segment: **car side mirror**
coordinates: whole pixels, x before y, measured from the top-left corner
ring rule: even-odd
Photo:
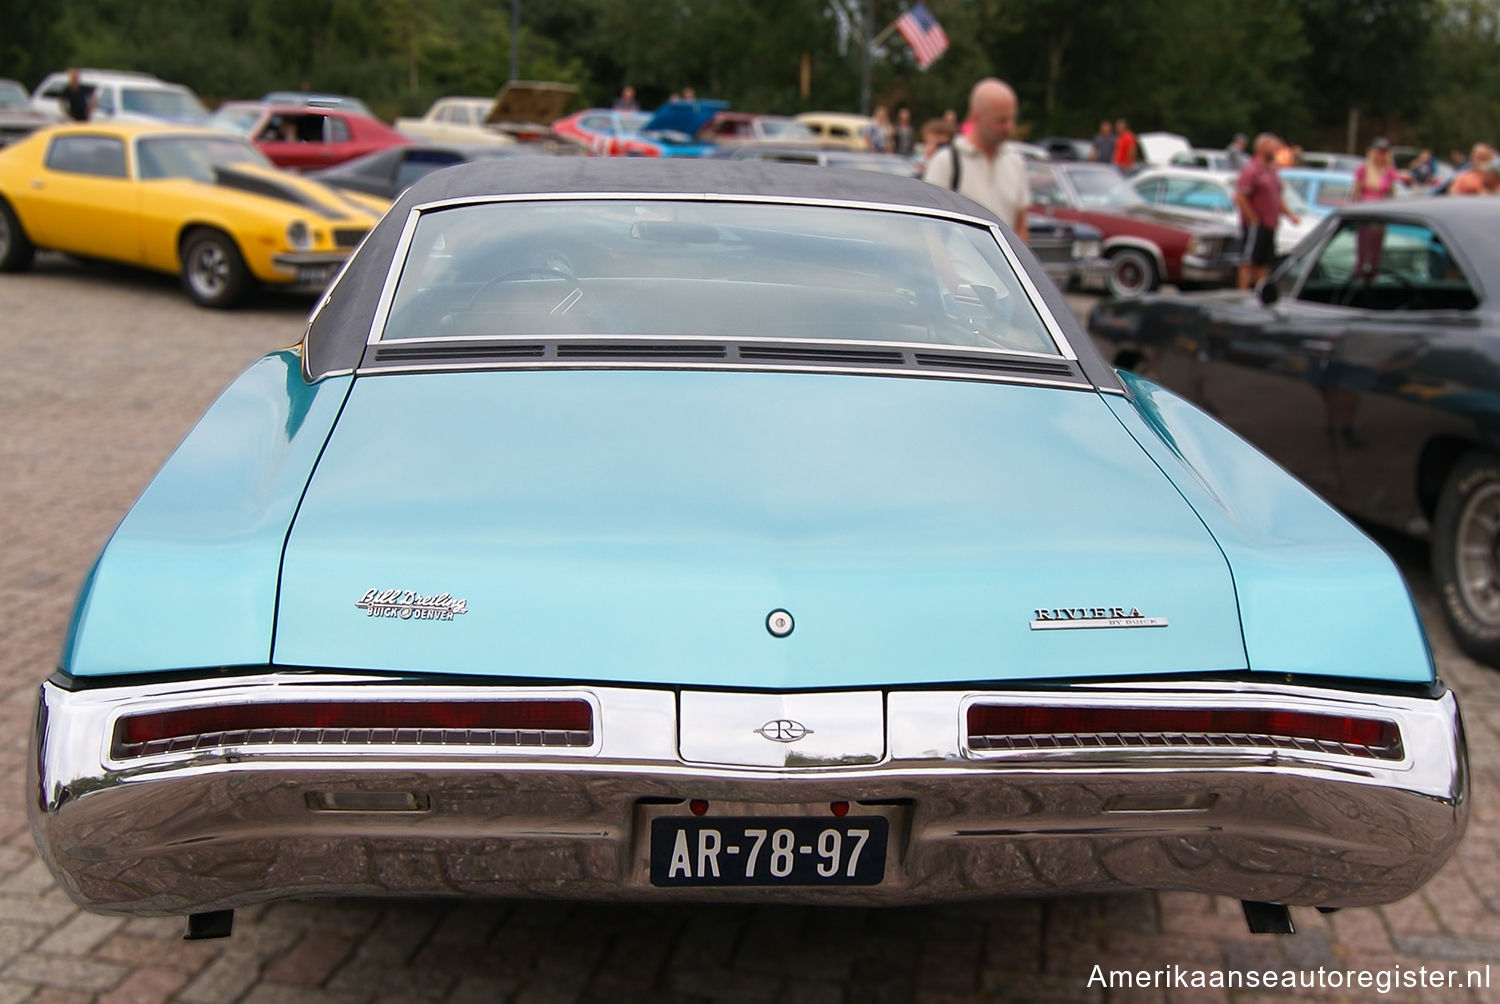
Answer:
[[[1257,295],[1261,303],[1268,307],[1273,306],[1279,299],[1279,288],[1276,284],[1269,281],[1265,281],[1258,287]]]

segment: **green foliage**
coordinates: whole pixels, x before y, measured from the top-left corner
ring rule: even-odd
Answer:
[[[926,0],[950,36],[951,49],[926,72],[919,71],[899,34],[888,34],[872,56],[872,101],[910,109],[918,123],[951,107],[962,115],[970,86],[982,76],[1001,76],[1019,92],[1023,125],[1034,134],[1091,135],[1100,119],[1127,116],[1138,131],[1166,129],[1218,146],[1238,131],[1273,130],[1310,146],[1341,146],[1353,111],[1364,141],[1378,131],[1436,147],[1463,146],[1500,133],[1500,16],[1496,0]],[[383,115],[419,112],[441,94],[494,94],[510,74],[512,3],[504,0],[0,0],[0,73],[34,85],[45,73],[72,65],[143,69],[190,85],[210,102],[299,87],[360,95]],[[875,32],[885,30],[907,6],[903,0],[522,0],[519,77],[574,83],[580,106],[608,104],[628,82],[647,108],[687,86],[751,111],[858,110],[861,93],[861,25],[868,2]]]

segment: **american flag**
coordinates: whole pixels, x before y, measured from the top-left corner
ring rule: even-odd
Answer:
[[[925,70],[945,52],[949,44],[946,34],[941,26],[923,4],[919,2],[910,7],[896,22],[896,28],[911,47],[920,69]]]

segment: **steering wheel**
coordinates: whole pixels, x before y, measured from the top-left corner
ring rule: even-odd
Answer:
[[[1353,272],[1340,289],[1336,302],[1342,306],[1348,306],[1353,294],[1356,283],[1362,282],[1367,289],[1381,276],[1388,277],[1408,295],[1401,305],[1411,302],[1418,294],[1418,290],[1412,280],[1398,272],[1378,267],[1362,275],[1357,271]]]
[[[511,270],[489,280],[480,288],[480,292],[500,283],[525,279],[560,279],[576,283],[578,279],[571,271],[562,266],[549,264],[528,266]]]

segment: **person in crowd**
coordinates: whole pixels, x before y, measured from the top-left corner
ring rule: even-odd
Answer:
[[[1136,135],[1131,131],[1127,120],[1123,118],[1118,118],[1115,124],[1115,132],[1116,136],[1112,161],[1122,171],[1127,171],[1136,164],[1138,152]]]
[[[892,129],[888,111],[884,105],[877,105],[874,110],[871,123],[866,129],[866,140],[869,150],[880,153],[889,153],[892,148]]]
[[[952,125],[942,118],[933,118],[924,123],[921,129],[921,136],[923,145],[921,158],[924,166],[929,163],[936,152],[941,148],[952,142],[956,134]]]
[[[1354,186],[1351,201],[1358,202],[1385,200],[1392,196],[1398,175],[1391,162],[1389,141],[1382,136],[1371,141],[1364,161],[1354,171]],[[1373,276],[1379,269],[1386,227],[1378,223],[1365,223],[1358,229],[1356,251],[1356,274],[1365,277]]]
[[[959,192],[988,209],[1011,227],[1023,242],[1028,238],[1026,213],[1031,200],[1025,165],[1019,153],[1006,145],[1015,130],[1018,102],[1014,90],[1000,79],[991,77],[979,81],[971,90],[967,120],[972,126],[971,134],[958,136],[948,147],[930,157],[924,169],[923,179],[935,185]]]
[[[1486,174],[1494,175],[1485,169],[1490,165],[1496,163],[1496,150],[1487,143],[1479,142],[1474,145],[1469,155],[1469,166],[1454,177],[1448,189],[1448,195],[1472,195],[1493,194],[1494,188],[1487,187]]]
[[[79,72],[75,67],[68,70],[68,82],[59,96],[59,102],[64,113],[73,121],[88,121],[97,107],[97,95],[94,87],[81,82]]]
[[[694,88],[690,86],[682,88],[681,96],[681,100],[686,101],[696,101],[697,99],[696,93]]]
[[[1428,187],[1433,183],[1436,172],[1436,164],[1431,149],[1423,148],[1409,166],[1408,171],[1413,184],[1422,187]]]
[[[614,110],[623,111],[635,111],[639,109],[635,89],[630,85],[625,85],[612,106]]]
[[[896,122],[893,132],[893,140],[894,152],[902,156],[910,157],[914,151],[916,138],[909,109],[904,107],[898,110]]]
[[[1282,182],[1275,165],[1276,155],[1281,143],[1277,137],[1269,133],[1262,133],[1255,138],[1252,161],[1241,170],[1236,183],[1236,199],[1242,218],[1246,223],[1242,256],[1238,277],[1238,287],[1245,291],[1266,278],[1275,253],[1275,232],[1281,217],[1285,216],[1295,223],[1300,221],[1287,207],[1283,195]]]
[[[1300,157],[1300,148],[1284,141],[1279,141],[1275,155],[1275,164],[1278,168],[1295,166],[1298,162]]]
[[[1244,132],[1236,133],[1226,150],[1227,159],[1230,169],[1239,171],[1250,162],[1250,156],[1246,149],[1248,138]]]
[[[1108,120],[1100,121],[1098,131],[1091,142],[1091,160],[1102,163],[1113,163],[1113,159],[1115,144],[1115,138],[1113,134],[1112,125]]]
[[[1357,167],[1354,173],[1354,188],[1352,201],[1359,202],[1386,199],[1392,196],[1398,173],[1391,163],[1390,144],[1386,138],[1380,137],[1373,140],[1368,149],[1364,162]]]

